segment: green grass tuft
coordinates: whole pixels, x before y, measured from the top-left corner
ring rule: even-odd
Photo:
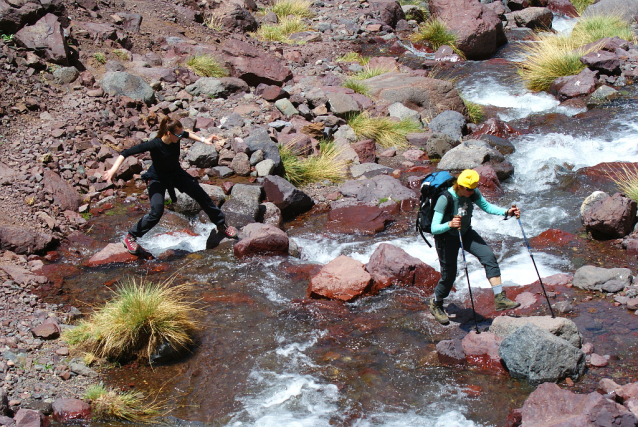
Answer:
[[[587,7],[594,3],[595,0],[571,0],[571,1],[573,5],[576,9],[579,15],[580,15],[584,12]]]
[[[367,96],[369,94],[370,90],[368,86],[364,83],[356,79],[351,78],[345,80],[342,85],[343,87],[351,89],[356,93],[362,94]]]
[[[364,57],[359,54],[359,53],[352,51],[344,55],[336,58],[334,62],[354,62],[358,63],[362,66],[364,66],[368,64],[371,58],[369,57]]]
[[[371,78],[380,75],[388,73],[395,72],[397,69],[382,66],[376,67],[371,67],[368,65],[366,65],[363,70],[355,74],[352,78],[358,80],[363,80]]]
[[[624,40],[633,42],[636,37],[629,23],[628,23],[618,16],[610,15],[594,15],[579,19],[571,34],[571,39],[581,46],[595,42],[605,37],[618,37]]]
[[[207,77],[225,77],[229,75],[228,71],[221,65],[217,59],[210,55],[205,54],[201,55],[193,56],[186,61],[186,66],[198,76]]]
[[[275,13],[279,19],[283,19],[292,16],[302,18],[309,18],[313,16],[313,14],[310,8],[312,4],[309,0],[277,0],[271,9]]]
[[[484,120],[485,116],[483,108],[480,104],[470,101],[463,97],[461,97],[468,111],[468,115],[472,123],[478,123]]]
[[[106,58],[103,52],[95,52],[93,56],[95,61],[99,63],[100,64],[105,64],[106,62]]]
[[[145,403],[144,395],[139,392],[126,392],[118,393],[115,391],[107,388],[102,384],[97,384],[92,386],[87,389],[84,395],[84,399],[91,402],[92,415],[95,420],[124,420],[134,422],[149,422],[160,414],[161,407],[154,403]]]
[[[261,26],[254,35],[261,40],[274,42],[275,41],[290,44],[294,42],[287,36],[295,33],[305,31],[308,29],[307,24],[303,22],[301,18],[297,17],[293,17],[291,18],[282,18],[278,24],[269,24]]]
[[[176,350],[186,349],[192,342],[192,335],[199,325],[195,318],[199,311],[187,297],[188,285],[171,286],[171,280],[159,283],[131,279],[118,286],[114,293],[114,297],[102,307],[95,310],[89,319],[80,323],[77,327],[64,332],[62,338],[72,346],[80,348],[103,358],[120,359],[138,355],[149,358],[163,343],[167,343]]]
[[[408,146],[407,142],[405,138],[408,133],[417,132],[421,130],[420,124],[410,119],[405,119],[397,122],[387,117],[374,118],[369,116],[366,112],[353,116],[348,120],[348,124],[353,130],[358,137],[374,139],[380,145],[385,148],[395,147],[400,149]]]
[[[411,41],[415,43],[422,43],[427,42],[430,46],[435,51],[440,47],[444,45],[448,45],[457,51],[456,43],[457,39],[456,35],[451,32],[443,21],[438,18],[430,18],[418,27],[411,37]]]
[[[302,158],[293,143],[278,146],[284,167],[284,177],[295,186],[302,186],[314,182],[318,182],[326,180],[333,182],[339,182],[344,179],[347,171],[346,161],[341,156],[343,150],[339,148],[332,142],[325,141],[320,143],[320,154]]]

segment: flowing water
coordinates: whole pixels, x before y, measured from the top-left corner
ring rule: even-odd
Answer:
[[[234,259],[231,248],[223,245],[215,251],[205,251],[205,240],[212,226],[196,223],[193,228],[199,237],[176,233],[162,234],[180,227],[160,225],[140,243],[158,256],[168,248],[177,251],[169,259],[88,271],[66,281],[63,289],[69,302],[95,303],[109,297],[108,287],[101,285],[128,276],[147,275],[150,280],[177,273],[178,280],[192,283],[204,311],[204,326],[193,352],[184,360],[152,369],[134,364],[113,370],[112,382],[144,390],[158,390],[178,419],[228,426],[500,426],[511,408],[519,407],[532,388],[503,376],[487,375],[475,370],[453,369],[437,366],[434,346],[438,340],[465,334],[455,326],[445,330],[428,317],[423,293],[414,289],[388,289],[375,296],[362,298],[351,304],[304,301],[312,264],[324,264],[344,253],[365,263],[380,242],[390,242],[438,269],[435,251],[425,246],[410,228],[407,232],[387,231],[371,237],[326,234],[322,229],[325,213],[286,230],[302,249],[301,260],[278,257],[241,262]],[[530,238],[552,227],[577,233],[581,225],[578,210],[583,199],[596,188],[586,184],[578,185],[578,169],[605,161],[638,161],[637,104],[621,101],[589,113],[561,106],[549,95],[528,93],[515,78],[515,70],[508,61],[467,62],[455,68],[461,90],[470,100],[484,105],[502,119],[529,132],[512,140],[517,151],[507,159],[515,166],[515,176],[504,184],[506,195],[493,202],[504,207],[515,203],[522,209],[525,231]],[[520,224],[478,212],[472,224],[497,252],[506,284],[523,285],[536,281],[536,274],[521,240]],[[104,216],[97,221],[91,235],[99,241],[119,239],[140,213],[125,218]],[[536,251],[535,258],[542,276],[575,270],[571,258],[549,251]],[[477,261],[469,260],[469,276],[474,287],[489,286]],[[499,55],[513,61],[518,54],[514,42]],[[465,279],[461,274],[456,284],[459,294],[465,292]],[[567,29],[570,21],[560,22]]]

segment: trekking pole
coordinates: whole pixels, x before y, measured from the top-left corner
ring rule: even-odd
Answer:
[[[477,321],[476,315],[470,283],[468,271],[466,259],[464,247],[462,239],[461,229],[459,227],[458,231],[462,253],[463,260],[466,277],[467,280],[469,293],[471,301],[476,332],[478,334],[480,334]],[[458,214],[457,217],[461,217]]]
[[[540,275],[535,262],[532,252],[524,231],[522,224],[520,220],[520,216],[516,216],[518,222],[521,229],[525,244],[532,260],[535,269],[543,292],[548,304],[552,319],[556,317],[555,316],[550,302]],[[513,207],[517,207],[514,204]]]

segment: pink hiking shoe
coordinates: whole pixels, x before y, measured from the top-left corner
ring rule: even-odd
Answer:
[[[226,237],[234,239],[237,238],[238,233],[237,229],[231,226],[221,226],[220,230]]]
[[[140,247],[136,241],[136,238],[130,234],[127,234],[125,238],[122,243],[125,246],[129,253],[136,255],[139,253]]]

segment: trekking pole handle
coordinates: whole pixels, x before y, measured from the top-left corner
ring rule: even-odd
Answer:
[[[509,209],[508,209],[504,218],[502,219],[504,220],[508,220],[510,217],[509,213]],[[519,210],[519,214],[515,215],[517,219],[520,219],[520,212]],[[512,208],[516,208],[516,204],[514,204],[513,203]]]

